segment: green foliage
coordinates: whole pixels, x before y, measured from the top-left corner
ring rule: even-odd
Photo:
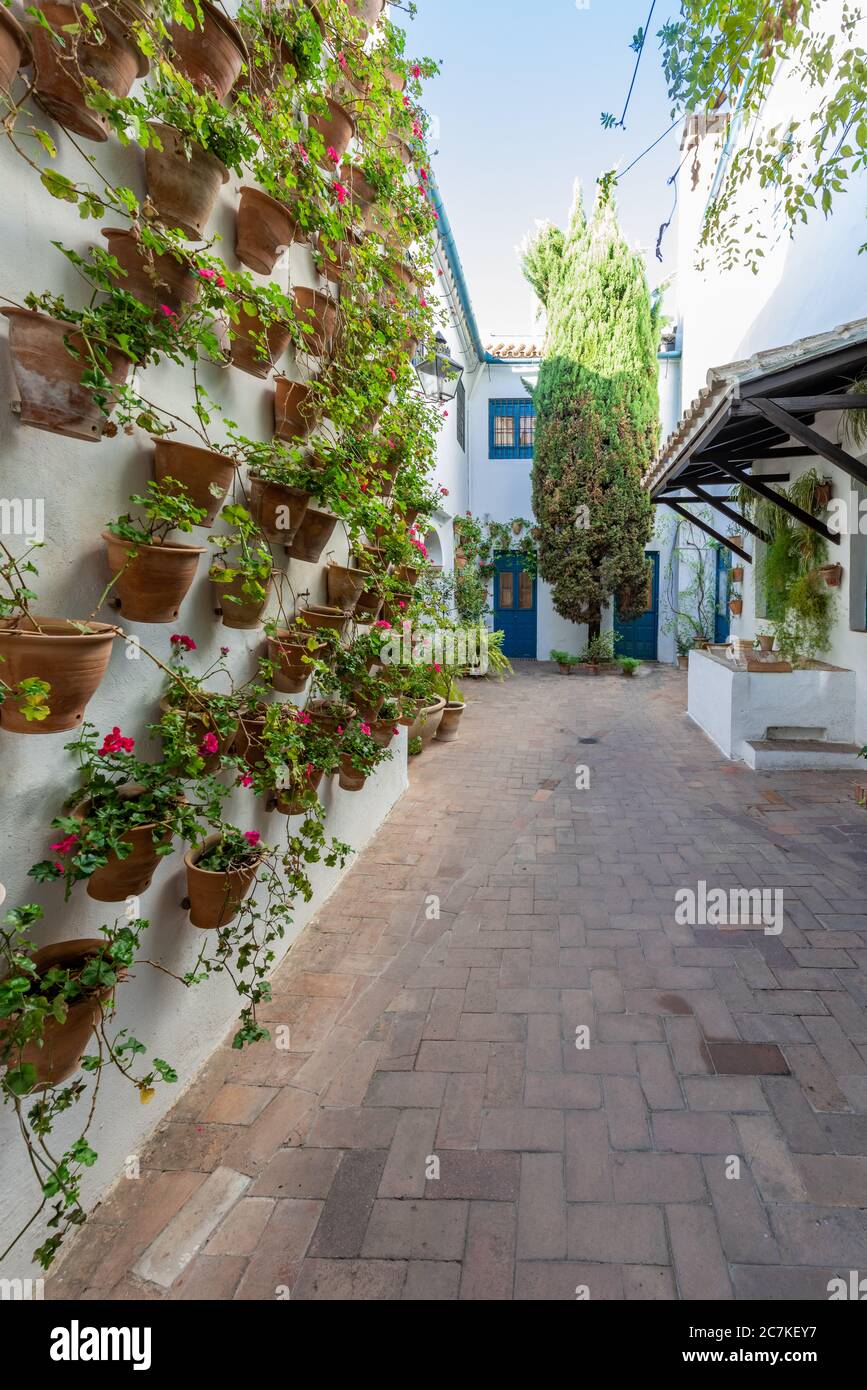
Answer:
[[[622,668],[624,676],[633,677],[636,671],[641,667],[642,663],[639,659],[627,657],[616,657],[617,664]]]
[[[609,664],[615,660],[615,647],[621,636],[613,631],[609,631],[591,636],[579,659],[580,663],[593,665],[602,664]]]
[[[550,659],[562,667],[572,667],[580,664],[580,658],[567,652],[553,649],[550,653]]]
[[[533,481],[533,508],[539,527],[539,574],[552,585],[555,609],[563,617],[598,631],[604,605],[616,594],[623,617],[639,611],[647,577],[646,546],[652,531],[652,506],[640,482],[658,442],[657,345],[656,323],[641,259],[630,250],[620,232],[613,203],[601,195],[589,220],[578,194],[565,237],[548,226],[525,245],[524,270],[548,313],[548,326],[544,357],[534,399],[538,416]]]

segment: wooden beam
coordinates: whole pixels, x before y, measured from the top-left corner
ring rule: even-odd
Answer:
[[[867,485],[867,466],[861,463],[836,444],[824,438],[811,428],[788,413],[770,399],[756,398],[755,403],[762,415],[779,428],[786,431],[815,454],[840,468],[851,477]]]
[[[867,357],[867,342],[861,340],[800,361],[774,371],[768,371],[750,381],[740,383],[741,398],[760,396],[764,398],[780,396],[786,391],[796,389],[802,384],[809,388],[819,376],[837,375],[846,380],[859,380]]]
[[[718,467],[739,483],[746,486],[758,495],[771,502],[800,523],[817,533],[825,540],[839,545],[841,541],[840,535],[834,533],[820,520],[806,512],[781,494],[766,486],[762,480],[746,473],[731,461],[719,461]]]
[[[756,538],[768,544],[771,538],[766,533],[756,526],[746,517],[740,514],[727,505],[725,500],[716,499],[698,486],[688,484],[688,489],[695,494],[697,499],[713,507],[728,519],[741,527]]]
[[[752,563],[751,557],[740,548],[732,544],[731,540],[722,536],[702,520],[692,515],[679,503],[666,499],[666,504],[684,519],[708,535],[747,563]]]
[[[798,412],[814,414],[832,411],[867,409],[867,395],[859,394],[830,394],[781,397],[754,398],[748,401],[740,400],[732,402],[733,414],[740,417],[761,414],[762,399],[770,400],[772,404],[789,413]]]

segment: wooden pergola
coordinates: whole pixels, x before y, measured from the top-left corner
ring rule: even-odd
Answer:
[[[668,443],[645,481],[654,504],[665,505],[749,564],[752,557],[688,508],[704,503],[734,523],[740,531],[767,542],[768,536],[710,489],[743,485],[837,546],[842,538],[770,485],[789,482],[787,461],[810,455],[836,466],[855,481],[867,486],[867,466],[813,428],[817,416],[830,411],[867,410],[867,394],[853,394],[851,385],[867,377],[867,319],[819,340],[808,340],[711,373],[711,386],[694,405]],[[781,465],[781,470],[754,474],[756,465]]]

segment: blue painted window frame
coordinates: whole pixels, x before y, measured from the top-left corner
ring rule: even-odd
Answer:
[[[536,419],[536,413],[532,400],[528,398],[518,399],[498,399],[492,398],[489,402],[489,458],[494,459],[534,459],[534,446],[520,445],[520,420],[527,418]],[[499,416],[512,419],[512,444],[508,446],[496,445],[495,440],[495,421]]]

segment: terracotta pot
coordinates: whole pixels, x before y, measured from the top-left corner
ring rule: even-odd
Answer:
[[[196,576],[200,556],[205,552],[205,547],[163,543],[137,546],[104,531],[110,572],[120,575],[111,593],[120,599],[120,611],[127,621],[157,624],[173,623],[178,616],[181,605]]]
[[[272,680],[273,688],[281,693],[298,694],[304,690],[311,676],[311,667],[303,661],[305,656],[317,657],[324,650],[324,646],[318,646],[312,651],[308,647],[309,636],[304,636],[286,629],[278,628],[273,637],[268,637],[267,659],[279,667]]]
[[[859,806],[863,807],[867,807],[867,785],[861,786],[856,784],[855,791],[856,799]]]
[[[687,654],[679,654],[677,658],[678,667],[683,670],[688,670],[689,664],[689,659]]]
[[[366,585],[366,578],[363,571],[333,564],[327,568],[327,587],[329,604],[347,613],[353,612]]]
[[[348,190],[354,204],[366,207],[373,205],[378,201],[378,195],[361,170],[349,163],[344,163],[341,167],[340,179],[342,183]]]
[[[0,7],[0,92],[10,94],[19,69],[32,65],[32,50],[29,38],[23,28],[7,9]]]
[[[327,254],[320,241],[319,250],[321,258],[321,273],[331,284],[341,285],[347,267],[350,261],[350,247],[348,241],[341,241],[335,245],[333,254]],[[348,233],[357,243],[359,239],[353,230]]]
[[[80,383],[90,364],[85,345],[75,326],[29,310],[12,307],[0,310],[9,320],[9,343],[15,380],[20,396],[19,418],[22,424],[68,437],[98,442],[109,419],[95,403],[90,389]],[[113,387],[118,388],[126,382],[130,368],[130,359],[118,349],[110,348],[106,351],[110,362],[109,376]],[[66,349],[65,340],[84,355],[76,357]]]
[[[743,609],[743,601],[740,599],[731,599],[729,602],[730,610],[734,616],[740,616]]]
[[[397,724],[394,719],[378,719],[372,723],[372,737],[379,748],[389,748],[395,737]]]
[[[207,775],[215,772],[220,768],[222,756],[230,751],[235,741],[238,726],[236,721],[225,735],[219,734],[207,709],[207,699],[203,698],[197,708],[173,705],[164,696],[160,701],[160,709],[163,714],[173,712],[183,715],[186,729],[189,735],[198,747],[206,734],[212,733],[217,736],[219,746],[217,752],[212,754],[200,754],[203,760],[203,773]]]
[[[841,586],[843,573],[843,566],[838,563],[825,565],[820,567],[818,573],[829,588],[838,588]]]
[[[368,32],[375,27],[379,20],[385,7],[386,0],[347,0],[347,8],[351,14],[362,22]]]
[[[149,145],[144,154],[149,197],[155,208],[160,221],[171,228],[178,228],[189,240],[200,240],[204,238],[207,226],[223,184],[228,181],[229,172],[219,159],[199,145],[194,145],[189,160],[185,154],[180,136],[172,127],[157,123],[154,127],[162,145],[161,151]]]
[[[179,261],[169,252],[149,258],[132,231],[114,228],[103,228],[102,233],[108,244],[108,252],[116,258],[126,274],[112,279],[115,285],[131,294],[157,314],[161,305],[166,305],[177,313],[197,300],[200,283],[191,272],[189,266]]]
[[[437,741],[448,742],[457,741],[459,737],[459,729],[460,721],[466,707],[464,703],[450,702],[445,705],[440,723],[435,736]]]
[[[384,68],[384,75],[389,84],[396,92],[401,93],[405,90],[408,78],[406,72],[402,72],[396,69],[388,68]]]
[[[236,219],[236,255],[243,264],[260,274],[270,275],[278,259],[286,249],[296,242],[305,242],[307,238],[292,208],[258,189],[247,185],[241,187]]]
[[[833,496],[833,482],[823,482],[816,488],[815,495],[816,504],[821,510],[827,508]]]
[[[28,723],[18,709],[16,702],[9,696],[0,707],[0,728],[10,732],[30,734],[51,734],[75,729],[81,722],[87,705],[101,683],[109,663],[113,642],[119,630],[104,623],[89,623],[90,632],[83,636],[72,621],[34,616],[34,621],[41,631],[34,631],[26,619],[0,619],[0,678],[11,687],[30,677],[43,680],[51,686],[47,699],[50,711],[45,721]]]
[[[558,663],[558,668],[561,673],[568,676],[572,673],[572,668],[569,664]]]
[[[170,25],[169,31],[178,66],[199,92],[211,92],[221,103],[228,96],[238,79],[243,65],[248,57],[247,49],[239,29],[226,15],[208,0],[200,0],[204,18],[203,26],[190,30],[179,24]]]
[[[743,535],[735,534],[728,538],[731,544],[738,549],[743,550],[745,546],[745,539]]]
[[[412,601],[412,594],[408,592],[399,592],[383,604],[383,618],[393,624],[400,624],[406,616],[408,607]]]
[[[445,698],[440,698],[429,704],[422,702],[415,719],[409,727],[408,740],[412,741],[415,737],[421,737],[423,746],[427,746],[436,736],[446,704]]]
[[[355,717],[357,712],[353,706],[349,706],[340,710],[339,714],[335,713],[333,703],[327,700],[318,699],[307,702],[306,711],[310,716],[311,722],[318,728],[327,733],[336,734],[339,727],[343,727]]]
[[[207,528],[211,527],[234,480],[237,464],[225,454],[166,438],[154,438],[155,451],[154,462],[154,477],[158,483],[169,477],[181,483],[195,506],[206,511],[206,516],[200,525]],[[211,488],[218,488],[220,495],[215,496]]]
[[[731,581],[736,584],[740,584],[744,582],[744,566],[737,566],[732,568],[730,573]]]
[[[228,872],[214,872],[198,868],[198,861],[204,853],[220,841],[219,833],[207,838],[203,844],[188,851],[184,860],[187,878],[187,896],[190,903],[190,923],[200,929],[217,929],[231,923],[238,915],[244,900],[252,889],[259,866],[255,864],[245,868]]]
[[[339,608],[316,605],[310,605],[299,610],[299,617],[310,630],[315,631],[327,629],[342,633],[346,625],[348,614]]]
[[[275,381],[274,411],[275,415],[275,433],[277,437],[291,442],[299,438],[306,438],[317,422],[318,416],[315,394],[310,385],[306,383],[292,381],[285,377],[278,376]]]
[[[259,627],[272,594],[273,582],[270,578],[265,586],[266,590],[265,597],[260,600],[252,599],[243,592],[244,579],[240,576],[229,583],[212,583],[215,609],[220,608],[222,615],[222,626],[234,630],[253,630]],[[229,596],[238,600],[233,602]]]
[[[363,790],[367,780],[367,775],[356,770],[347,754],[341,758],[339,776],[339,784],[342,789],[348,792],[359,792]]]
[[[303,490],[282,484],[267,482],[251,473],[249,505],[251,514],[269,540],[291,546],[305,517],[309,501],[309,494]]]
[[[275,809],[281,814],[288,816],[303,815],[312,804],[324,775],[322,769],[314,769],[313,773],[307,782],[305,791],[301,791],[298,787],[279,789],[277,796]]]
[[[776,639],[774,634],[762,634],[758,636],[759,645],[761,653],[772,653],[774,649]]]
[[[317,564],[337,524],[337,516],[308,507],[289,551],[291,558]]]
[[[7,1065],[31,1064],[35,1068],[39,1087],[59,1085],[75,1074],[101,1016],[101,1005],[107,1002],[113,992],[110,987],[69,1005],[64,1023],[48,1014],[44,1021],[41,1046],[35,1041],[28,1043],[20,1050],[10,1054]],[[102,952],[106,944],[104,939],[82,938],[52,944],[39,949],[32,957],[37,972],[41,977],[54,967],[71,970],[81,967],[89,958]],[[3,1038],[3,1027],[0,1023],[0,1043]]]
[[[332,98],[326,98],[329,110],[328,115],[312,115],[309,119],[309,127],[320,134],[326,147],[334,149],[340,161],[345,155],[356,132],[356,121],[346,108]]]
[[[291,330],[286,324],[274,322],[265,327],[259,315],[248,316],[242,309],[237,323],[232,323],[230,327],[230,352],[231,364],[236,368],[261,379],[267,378],[288,349],[291,339]],[[267,355],[263,356],[263,345],[267,345]]]
[[[392,132],[388,138],[388,148],[401,159],[405,166],[409,167],[413,161],[413,152],[407,141],[400,135],[396,132]]]
[[[337,323],[337,301],[323,292],[303,287],[294,287],[293,294],[302,332],[306,340],[305,345],[314,356],[327,356],[332,350]]]
[[[111,853],[106,864],[96,869],[87,881],[86,889],[88,897],[101,902],[124,902],[128,897],[141,895],[148,889],[162,857],[157,854],[157,846],[170,843],[171,834],[166,832],[155,845],[152,825],[135,826],[122,837],[123,843],[131,846],[131,853],[122,859]],[[142,793],[143,788],[133,786],[120,790],[119,795],[124,799],[134,799]],[[88,815],[90,803],[84,802],[72,813],[83,821]]]
[[[255,769],[264,758],[261,737],[265,727],[267,706],[261,704],[241,715],[232,751],[245,762],[250,769]]]
[[[103,6],[98,13],[99,27],[104,37],[103,43],[67,36],[67,48],[61,48],[48,30],[39,25],[34,26],[30,34],[36,69],[35,94],[39,103],[48,114],[66,129],[88,139],[101,142],[108,138],[109,126],[106,117],[88,107],[85,100],[86,79],[90,79],[116,97],[125,99],[136,79],[145,76],[149,67],[148,61],[136,46],[121,21]],[[55,31],[77,22],[79,11],[72,5],[48,1],[40,5],[41,12]]]
[[[407,529],[413,529],[420,514],[419,509],[413,508],[404,508],[404,521]]]

